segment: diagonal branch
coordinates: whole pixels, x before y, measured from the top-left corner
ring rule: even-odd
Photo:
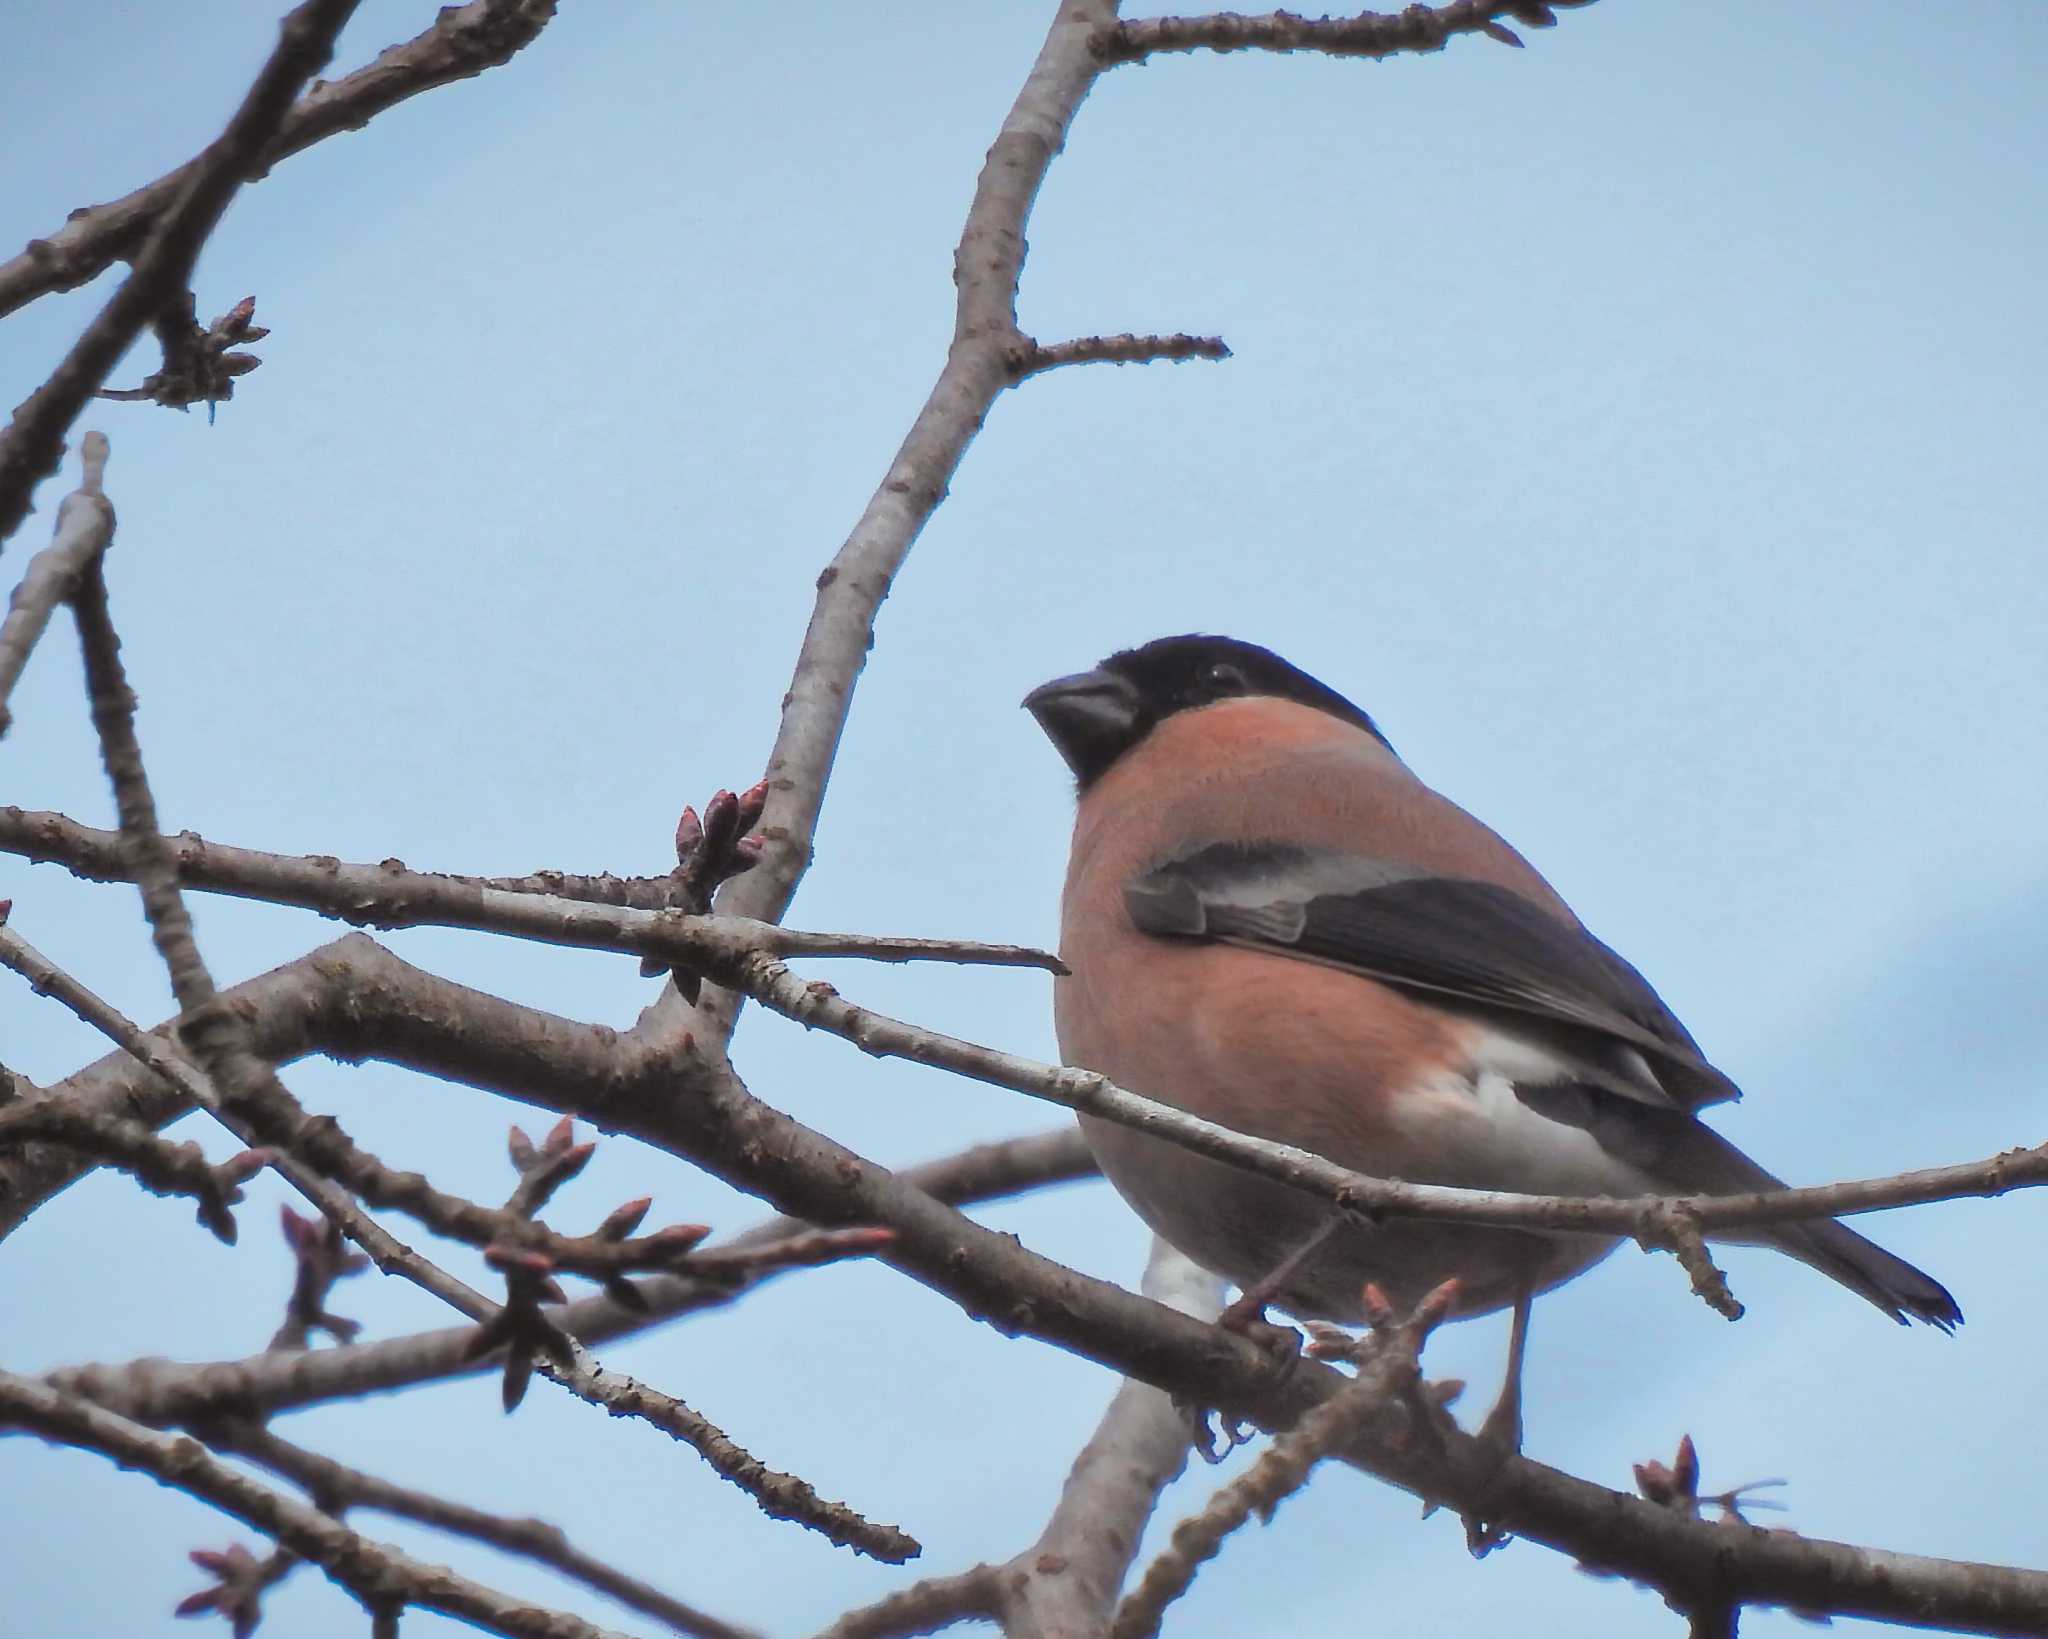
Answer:
[[[82,441],[83,476],[79,487],[60,503],[51,545],[34,555],[12,596],[4,622],[0,624],[0,736],[4,736],[12,721],[7,701],[57,605],[71,596],[87,566],[110,545],[115,525],[114,512],[103,492],[103,473],[110,446],[103,433],[89,432]]]
[[[1068,1634],[1098,1631],[1117,1607],[1117,1598],[1163,1489],[1183,1472],[1190,1444],[1190,1422],[1167,1394],[1139,1379],[1126,1379],[1073,1464],[1060,1499],[1038,1540],[1006,1566],[1001,1608],[1006,1639],[1059,1639]],[[1156,1238],[1140,1288],[1144,1295],[1199,1320],[1214,1320],[1222,1311],[1223,1283]]]
[[[39,1380],[0,1371],[0,1433],[25,1429],[50,1440],[99,1453],[198,1498],[269,1536],[304,1560],[317,1564],[371,1610],[397,1605],[440,1612],[510,1639],[623,1639],[574,1616],[501,1593],[354,1532],[324,1512],[282,1496],[233,1469],[191,1436],[156,1432]]]
[[[261,157],[262,170],[337,133],[361,128],[378,114],[419,93],[477,75],[506,62],[535,39],[556,12],[556,0],[471,0],[442,10],[434,23],[415,38],[386,49],[372,62],[337,81],[313,85],[289,110]],[[118,260],[133,257],[204,161],[203,155],[120,199],[72,212],[64,227],[47,237],[31,240],[23,252],[0,266],[0,318],[43,295],[84,285]]]
[[[768,803],[761,830],[768,844],[763,862],[724,891],[720,908],[768,921],[779,921],[808,865],[824,795],[883,600],[997,398],[1013,380],[1013,361],[1034,344],[1017,328],[1016,303],[1025,253],[1025,228],[1040,187],[1101,67],[1090,47],[1098,31],[1114,21],[1117,0],[1060,0],[1053,23],[980,171],[955,256],[957,300],[953,341],[930,393],[862,515],[817,582],[818,594],[795,665],[767,769]],[[724,1041],[734,1021],[736,998],[711,994],[693,1008],[671,986],[637,1027],[651,1041],[672,1042],[692,1031],[700,1041]]]
[[[496,1514],[388,1481],[297,1445],[256,1424],[234,1423],[207,1430],[211,1445],[247,1457],[304,1489],[321,1511],[338,1516],[350,1508],[368,1508],[490,1545],[549,1567],[694,1639],[760,1639],[752,1630],[740,1628],[682,1602],[572,1545],[560,1528],[543,1520]]]
[[[360,0],[305,0],[281,22],[279,42],[224,131],[184,172],[171,206],[156,220],[132,270],[49,378],[17,408],[10,424],[0,435],[0,543],[10,537],[27,513],[33,488],[58,467],[67,429],[146,325],[188,286],[199,252],[242,183],[261,169],[263,158],[303,86],[330,60],[335,40]]]

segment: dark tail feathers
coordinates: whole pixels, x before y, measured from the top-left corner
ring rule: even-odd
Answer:
[[[1759,1226],[1727,1235],[1727,1240],[1772,1245],[1836,1280],[1903,1324],[1916,1319],[1949,1331],[1962,1322],[1962,1312],[1950,1292],[1926,1273],[1834,1220],[1809,1220]],[[1736,1194],[1786,1188],[1785,1184],[1705,1125],[1691,1118],[1669,1135],[1654,1167],[1677,1193]]]
[[[1859,1294],[1903,1324],[1916,1319],[1950,1332],[1964,1320],[1958,1304],[1946,1288],[1921,1270],[1836,1221],[1822,1221],[1777,1225],[1772,1243]]]

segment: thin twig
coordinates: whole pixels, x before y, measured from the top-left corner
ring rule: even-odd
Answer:
[[[314,85],[294,104],[261,154],[261,171],[335,134],[361,128],[378,114],[419,93],[475,76],[506,62],[535,39],[557,10],[555,0],[473,0],[443,9],[433,24],[415,38],[384,50],[374,61],[334,82]],[[71,212],[64,226],[0,266],[0,318],[42,295],[83,285],[118,260],[136,255],[152,228],[177,201],[204,160],[203,155],[120,199]]]
[[[123,1467],[142,1471],[231,1515],[324,1569],[331,1578],[370,1605],[393,1602],[443,1613],[512,1639],[622,1639],[618,1635],[563,1612],[494,1591],[446,1568],[422,1563],[392,1546],[359,1535],[325,1513],[278,1494],[222,1462],[195,1438],[151,1430],[39,1380],[0,1371],[0,1432],[10,1425],[58,1442],[105,1455]]]
[[[1013,376],[1017,382],[1059,367],[1088,363],[1122,364],[1199,360],[1220,361],[1231,358],[1231,351],[1220,337],[1197,336],[1183,333],[1170,335],[1126,333],[1083,337],[1052,344],[1030,343],[1013,362]]]
[[[611,950],[680,965],[728,960],[743,952],[898,962],[925,961],[1062,970],[1056,955],[1029,946],[964,940],[804,931],[726,914],[705,916],[562,896],[542,889],[543,875],[503,888],[490,879],[413,871],[393,858],[374,864],[346,864],[330,856],[288,856],[211,844],[189,836],[162,839],[174,877],[180,884],[308,909],[354,925],[388,929],[436,925],[502,934],[575,948]],[[61,815],[0,808],[0,850],[63,864],[92,880],[134,880],[136,870],[116,834],[83,826]]]
[[[360,0],[305,0],[281,21],[279,42],[224,131],[188,168],[173,204],[157,219],[129,274],[43,385],[22,402],[0,437],[0,543],[10,537],[27,513],[33,490],[61,461],[65,432],[145,326],[188,286],[198,253],[244,180],[260,171],[263,157],[304,85],[330,60],[335,40]]]
[[[1095,1072],[1043,1063],[933,1031],[846,1001],[829,983],[804,980],[772,957],[750,956],[719,975],[784,1016],[842,1037],[874,1057],[896,1057],[949,1070],[1148,1133],[1326,1200],[1363,1218],[1423,1218],[1488,1227],[1620,1234],[1664,1245],[1681,1242],[1688,1222],[1705,1231],[1859,1213],[2048,1184],[2048,1145],[2011,1150],[1979,1162],[1838,1184],[1725,1196],[1565,1197],[1398,1182],[1351,1171],[1298,1147],[1249,1136],[1123,1089]]]
[[[334,1515],[355,1507],[376,1510],[483,1543],[552,1568],[681,1633],[701,1639],[759,1639],[753,1630],[735,1626],[685,1603],[573,1546],[560,1528],[544,1520],[496,1514],[385,1480],[293,1443],[257,1424],[238,1422],[208,1429],[214,1446],[243,1455],[306,1490],[317,1507]]]
[[[0,736],[4,736],[11,723],[8,699],[57,605],[71,596],[85,568],[110,545],[116,517],[103,492],[103,476],[110,445],[103,432],[87,432],[81,446],[83,474],[80,484],[59,506],[51,544],[33,557],[13,593],[4,622],[0,622]]]
[[[490,1369],[490,1360],[472,1352],[475,1328],[457,1326],[288,1356],[267,1352],[235,1361],[184,1363],[153,1357],[123,1364],[73,1366],[55,1373],[50,1380],[142,1422],[157,1424],[205,1418],[231,1408],[262,1415],[461,1377]],[[638,1334],[668,1320],[724,1306],[780,1273],[808,1265],[777,1250],[821,1234],[796,1220],[777,1216],[696,1257],[720,1272],[714,1281],[658,1275],[637,1285],[647,1309],[633,1310],[606,1297],[586,1298],[553,1312],[557,1325],[591,1345]],[[1094,1173],[1079,1132],[1069,1129],[979,1146],[899,1173],[906,1184],[951,1205],[987,1201]]]
[[[1200,16],[1135,19],[1115,24],[1097,35],[1094,48],[1105,66],[1142,61],[1157,54],[1206,50],[1220,53],[1254,49],[1277,52],[1311,52],[1337,56],[1380,59],[1396,55],[1440,51],[1458,34],[1480,33],[1512,47],[1523,43],[1499,20],[1505,17],[1535,28],[1554,25],[1553,9],[1590,5],[1589,0],[1456,0],[1441,6],[1414,4],[1397,13],[1364,12],[1351,17],[1313,19],[1282,11],[1253,16],[1229,13]]]
[[[813,1639],[908,1639],[934,1633],[962,1622],[995,1619],[1002,1605],[1002,1567],[981,1563],[959,1573],[924,1579],[844,1614],[816,1634]]]
[[[230,1209],[241,1199],[240,1185],[270,1160],[265,1151],[252,1150],[216,1167],[195,1143],[166,1140],[141,1123],[82,1109],[63,1098],[38,1098],[0,1107],[0,1143],[13,1144],[36,1141],[63,1146],[128,1174],[147,1191],[160,1196],[189,1198],[196,1203],[198,1221],[225,1243],[234,1244],[238,1231]],[[7,930],[0,927],[0,962],[23,972],[19,957],[23,944]]]

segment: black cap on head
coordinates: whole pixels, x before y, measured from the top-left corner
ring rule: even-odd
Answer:
[[[1281,698],[1324,712],[1357,726],[1387,744],[1371,718],[1350,701],[1266,648],[1226,637],[1192,634],[1163,638],[1113,655],[1092,671],[1058,679],[1034,689],[1023,701],[1052,741],[1084,790],[1167,717],[1239,697]]]

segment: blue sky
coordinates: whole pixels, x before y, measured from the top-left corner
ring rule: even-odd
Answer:
[[[1230,363],[1058,372],[1000,403],[885,608],[795,920],[809,926],[1051,940],[1069,799],[1063,771],[1015,703],[1030,684],[1162,632],[1217,628],[1275,646],[1368,706],[1418,772],[1504,832],[1649,977],[1750,1097],[1715,1124],[1800,1182],[1968,1159],[2042,1137],[2048,579],[2042,573],[2048,10],[1961,0],[1942,10],[1730,0],[1712,9],[1605,0],[1511,52],[1481,41],[1394,63],[1183,57],[1112,75],[1086,105],[1034,219],[1021,316],[1036,335],[1180,328],[1225,335]],[[266,363],[217,419],[103,405],[120,531],[109,568],[166,823],[248,845],[462,870],[659,869],[679,804],[758,776],[812,590],[930,385],[951,329],[950,253],[977,166],[1042,34],[1046,5],[704,8],[573,5],[519,61],[287,162],[235,206],[199,269],[202,316],[255,292]],[[1691,1431],[1715,1486],[1786,1474],[1795,1528],[1922,1552],[2048,1563],[2030,1511],[2048,1202],[2023,1197],[1894,1213],[1861,1226],[1949,1283],[1970,1319],[1956,1339],[1903,1330],[1788,1260],[1731,1250],[1739,1325],[1701,1307],[1668,1260],[1626,1251],[1537,1309],[1529,1375],[1530,1454],[1611,1485]],[[1034,1535],[1112,1384],[1096,1367],[971,1325],[915,1284],[865,1265],[814,1273],[606,1356],[698,1404],[756,1452],[924,1538],[927,1572],[1012,1553]],[[794,1635],[905,1580],[768,1521],[664,1439],[538,1389],[508,1428],[486,1383],[295,1416],[284,1431],[376,1470],[559,1522],[612,1558],[731,1618]],[[1655,1603],[1524,1545],[1472,1566],[1454,1523],[1359,1475],[1332,1471],[1208,1567],[1169,1631],[1481,1631],[1538,1607],[1576,1634],[1662,1632]],[[163,171],[212,136],[270,43],[270,13],[253,5],[114,11],[29,1],[0,64],[2,218],[17,242]],[[5,1364],[246,1354],[267,1338],[290,1276],[264,1182],[229,1252],[170,1205],[94,1179],[0,1247]],[[80,1455],[0,1441],[0,1568],[24,1631],[156,1633],[196,1581],[183,1550],[245,1536],[188,1500]],[[877,1159],[910,1161],[1050,1122],[1054,1112],[751,1015],[735,1055],[758,1093]],[[483,1196],[503,1190],[505,1105],[396,1071],[308,1064],[289,1081],[377,1150]],[[130,894],[0,860],[18,928],[134,1015],[169,1006]],[[0,799],[111,822],[63,625],[17,691]],[[650,993],[631,961],[424,932],[392,940],[409,959],[565,1014],[627,1023]],[[835,970],[846,993],[973,1038],[1053,1054],[1042,975]],[[651,1189],[659,1212],[739,1228],[757,1210],[681,1165],[612,1140],[558,1211],[568,1228]],[[1099,1184],[985,1214],[1058,1258],[1135,1281],[1144,1239]],[[198,932],[223,978],[260,972],[338,931],[300,914],[201,900]],[[0,382],[11,404],[34,387],[108,289],[106,282],[0,323]],[[4,1057],[48,1080],[100,1051],[49,1003],[0,987]],[[304,1573],[272,1601],[280,1633],[358,1636],[356,1608]],[[372,1530],[538,1596],[599,1606],[493,1556],[371,1519]],[[1487,1320],[1439,1336],[1431,1366],[1491,1394],[1505,1329]],[[366,1278],[337,1303],[381,1334],[440,1322],[419,1293]],[[425,10],[370,0],[336,72],[423,25]],[[1200,1502],[1215,1473],[1173,1491],[1162,1523]],[[71,468],[19,540],[42,538]]]

